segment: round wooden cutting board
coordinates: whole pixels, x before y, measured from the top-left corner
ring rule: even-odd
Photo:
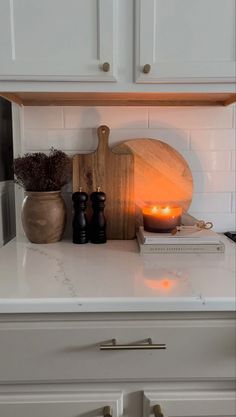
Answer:
[[[160,140],[144,138],[134,139],[125,141],[117,145],[113,148],[113,152],[118,153],[123,153],[132,151],[134,155],[134,193],[135,203],[141,207],[146,204],[161,204],[165,205],[169,204],[181,206],[186,213],[191,203],[193,191],[193,178],[189,166],[185,160],[174,148]]]

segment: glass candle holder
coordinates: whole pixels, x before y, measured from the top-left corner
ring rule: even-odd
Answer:
[[[172,207],[170,206],[147,206],[142,209],[143,217],[143,222],[144,230],[151,232],[158,233],[162,232],[165,233],[171,232],[175,228],[181,224],[182,208],[177,206]]]

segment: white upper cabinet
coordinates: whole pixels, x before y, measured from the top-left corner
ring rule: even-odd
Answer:
[[[70,86],[64,84],[64,91],[72,90],[75,85],[77,91],[125,91],[174,91],[183,86],[183,91],[193,91],[192,84],[197,83],[203,86],[204,92],[211,82],[210,91],[235,91],[234,79],[235,75],[235,0],[15,0],[0,0],[0,91],[7,91],[49,91],[59,91],[63,81],[81,82]],[[135,52],[133,42],[133,34],[134,24],[135,28]],[[55,83],[46,84],[47,80]]]
[[[0,5],[0,80],[71,81],[116,81],[115,42],[115,23],[116,15],[115,6],[116,0],[1,0]]]
[[[235,75],[235,0],[136,0],[136,83],[172,83],[233,82]]]

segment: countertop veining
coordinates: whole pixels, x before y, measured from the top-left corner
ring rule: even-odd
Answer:
[[[138,247],[136,241],[121,241],[115,240],[103,245],[88,244],[84,245],[74,245],[69,241],[64,241],[53,244],[38,245],[30,243],[23,238],[12,241],[0,249],[0,313],[108,312],[177,311],[232,311],[236,310],[235,295],[235,243],[222,235],[226,248],[225,254],[139,254]]]

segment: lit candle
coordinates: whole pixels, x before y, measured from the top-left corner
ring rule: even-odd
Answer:
[[[153,206],[151,207],[144,207],[142,213],[143,211],[143,218],[144,230],[152,232],[171,232],[175,227],[180,225],[181,223],[182,208],[177,206],[173,207],[169,206]]]

